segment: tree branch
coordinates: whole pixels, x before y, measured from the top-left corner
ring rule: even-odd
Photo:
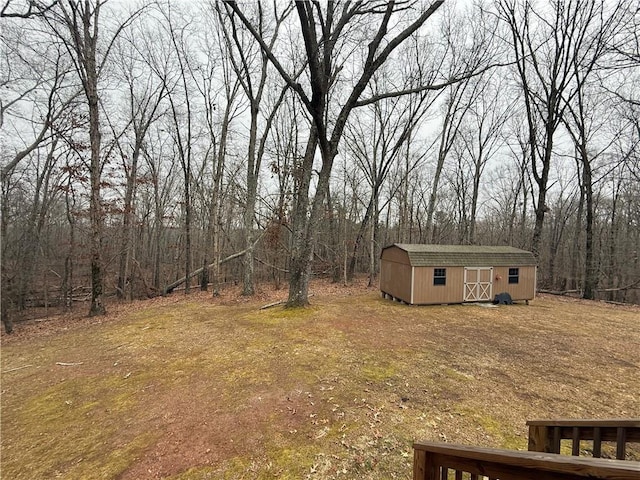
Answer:
[[[284,80],[300,97],[307,108],[310,104],[310,101],[301,85],[291,77],[277,59],[267,44],[239,8],[236,1],[225,1],[225,4],[229,6],[240,19],[245,26],[260,45],[262,49]]]
[[[39,4],[36,0],[29,0],[28,5],[28,10],[25,12],[7,12],[7,10],[11,4],[11,0],[7,0],[7,1],[0,12],[0,17],[15,18],[21,18],[26,19],[34,17],[43,15],[57,4],[59,0],[55,0],[48,5]]]
[[[482,74],[493,68],[502,67],[511,65],[515,62],[510,62],[508,63],[500,63],[492,64],[480,70],[469,73],[468,74],[453,78],[442,83],[426,85],[413,88],[378,94],[368,98],[355,102],[355,108],[372,104],[384,99],[397,97],[412,94],[421,93],[427,91],[436,91],[466,80],[473,78]]]

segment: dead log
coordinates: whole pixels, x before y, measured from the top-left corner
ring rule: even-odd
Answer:
[[[202,273],[205,267],[201,267],[196,270],[188,274],[189,275],[181,278],[182,279],[177,280],[164,288],[163,295],[169,294],[178,286],[185,282],[189,279],[194,277]],[[233,254],[225,258],[220,260],[217,264],[221,265],[236,258],[243,256],[249,249],[249,247],[239,252]],[[266,230],[263,230],[261,234],[256,239],[251,246],[252,250],[256,246],[266,233]],[[211,268],[215,266],[216,262],[214,262],[210,264],[205,268]]]
[[[596,289],[596,291],[601,292],[610,292],[623,291],[636,289],[640,287],[640,279],[638,279],[638,280],[628,285],[620,287],[612,288],[606,288]]]
[[[260,310],[268,309],[269,308],[284,304],[288,301],[286,300],[283,300],[279,301],[267,304],[260,307]],[[309,298],[314,296],[314,294],[309,294],[308,297]]]
[[[540,289],[536,292],[540,293],[556,295],[562,296],[574,293],[580,293],[581,291],[577,289],[572,290],[556,291],[550,290]]]
[[[19,370],[30,367],[34,366],[29,364],[28,365],[24,365],[19,367],[17,367],[2,371],[3,374]]]
[[[640,284],[640,279],[639,279],[629,284],[624,286],[613,288],[601,288],[595,290],[598,292],[613,292],[631,290],[639,288]],[[578,289],[560,291],[540,289],[536,292],[540,293],[556,295],[562,296],[570,294],[579,294],[583,292]]]
[[[277,306],[286,303],[286,300],[281,300],[279,301],[273,302],[262,306],[261,305],[260,310],[262,310]]]
[[[164,290],[164,294],[168,294],[172,292],[175,288],[182,284],[186,282],[187,278],[192,278],[200,274],[204,270],[203,266],[192,272],[187,276],[181,278],[170,284],[166,286]],[[234,259],[242,256],[246,253],[248,249],[245,249],[241,251],[233,254],[219,261],[217,265],[221,265]],[[205,268],[211,268],[215,266],[217,262],[214,262],[210,264]]]

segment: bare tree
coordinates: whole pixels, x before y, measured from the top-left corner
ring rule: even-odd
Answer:
[[[244,210],[245,248],[243,282],[243,295],[253,295],[255,290],[254,281],[254,255],[253,246],[255,239],[255,215],[259,173],[260,173],[265,146],[274,118],[284,98],[289,85],[285,84],[267,108],[263,102],[269,82],[268,74],[270,67],[267,55],[255,42],[248,43],[243,30],[239,29],[234,15],[228,15],[231,24],[226,26],[218,3],[216,3],[216,9],[220,18],[227,45],[227,50],[231,63],[249,104],[250,123],[249,127],[247,159],[247,190]],[[261,3],[257,3],[255,15],[257,24],[257,32],[260,37],[265,39],[266,45],[270,51],[274,49],[281,27],[293,9],[290,4],[279,11],[274,3],[274,25],[268,25]],[[259,129],[259,122],[261,113],[265,116],[263,129]],[[227,3],[227,11],[231,10]],[[293,81],[298,76],[294,74]]]
[[[509,28],[512,48],[517,69],[517,74],[527,118],[529,149],[532,172],[538,190],[535,205],[535,224],[532,239],[532,250],[536,256],[540,256],[544,219],[549,207],[546,200],[554,151],[554,140],[568,104],[572,103],[576,92],[574,85],[574,63],[580,62],[585,43],[589,41],[587,35],[597,18],[594,1],[572,0],[565,2],[553,2],[548,9],[534,6],[531,2],[518,0],[499,0],[498,5],[499,14]]]
[[[104,164],[101,154],[101,130],[99,80],[105,66],[114,42],[120,33],[137,14],[131,15],[114,29],[105,48],[99,48],[99,35],[102,22],[101,13],[105,0],[89,1],[68,0],[57,2],[49,8],[40,9],[45,12],[43,18],[51,29],[62,41],[73,62],[74,70],[80,81],[87,104],[89,123],[89,135],[91,156],[89,168],[90,178],[90,205],[89,209],[91,228],[91,303],[89,316],[105,314],[106,310],[103,299],[104,273],[102,259],[103,235],[103,214],[101,200],[101,177]]]
[[[446,43],[441,68],[448,72],[448,77],[462,79],[447,88],[444,102],[439,136],[437,140],[438,148],[431,184],[431,189],[426,210],[426,242],[435,242],[434,216],[436,211],[441,179],[447,158],[452,149],[467,115],[477,98],[483,94],[481,81],[472,81],[468,74],[470,72],[483,72],[490,67],[492,58],[495,53],[495,37],[496,21],[483,10],[468,10],[463,13],[456,12],[454,7],[447,9],[441,27],[441,35]],[[481,24],[483,28],[469,30],[466,19]],[[467,47],[463,49],[459,48],[463,43]]]
[[[345,137],[345,145],[361,171],[370,189],[368,200],[365,200],[366,208],[353,244],[352,252],[347,271],[347,278],[351,280],[355,271],[357,254],[371,222],[369,270],[371,284],[375,273],[376,242],[379,214],[382,207],[380,200],[381,189],[394,165],[405,158],[405,154],[413,132],[417,129],[429,109],[437,99],[437,95],[432,95],[433,91],[424,91],[413,95],[399,98],[385,99],[367,106],[352,114]],[[411,83],[432,82],[434,78],[427,78],[410,68],[405,71],[406,77],[392,78],[391,73],[398,68],[394,66],[387,69],[381,68],[371,80],[371,94],[389,91],[391,84],[404,84],[411,89]],[[404,64],[412,65],[411,61],[418,55],[419,45],[415,44],[412,49],[405,52],[409,57]]]
[[[181,167],[183,180],[184,242],[184,262],[185,294],[190,292],[193,262],[192,238],[193,204],[192,185],[195,139],[200,128],[195,120],[196,106],[194,99],[195,89],[193,84],[194,72],[198,64],[190,47],[193,33],[189,26],[190,20],[181,16],[181,12],[174,7],[170,1],[159,7],[163,20],[160,24],[161,30],[170,46],[169,50],[159,45],[158,52],[150,57],[152,68],[164,87],[169,105],[169,131],[173,141],[174,152]]]
[[[203,48],[208,52],[207,61],[198,69],[199,77],[194,80],[203,102],[208,136],[208,146],[204,156],[206,165],[210,162],[211,176],[208,195],[208,214],[202,265],[201,290],[207,290],[211,280],[213,296],[219,296],[219,288],[221,257],[221,241],[223,192],[223,183],[225,172],[225,163],[231,126],[236,117],[241,114],[243,108],[238,100],[241,84],[228,57],[228,40],[220,23],[222,15],[216,14],[210,19],[213,35],[205,35]]]
[[[54,19],[49,23],[60,37],[67,39],[68,52],[72,55],[77,73],[81,81],[87,102],[89,114],[89,135],[91,147],[90,173],[91,179],[90,213],[91,225],[91,271],[92,291],[89,315],[100,315],[106,313],[103,298],[102,231],[103,218],[100,194],[102,166],[101,157],[100,109],[99,104],[98,82],[101,66],[97,54],[97,45],[99,32],[101,3],[92,4],[69,1],[68,3],[61,3]]]
[[[503,98],[505,85],[496,74],[483,76],[470,81],[479,83],[478,87],[472,91],[472,97],[467,99],[470,105],[470,109],[466,116],[467,120],[461,128],[458,140],[458,155],[457,175],[461,182],[456,190],[461,200],[461,213],[462,223],[460,231],[460,243],[476,244],[476,227],[482,176],[488,163],[499,150],[503,128],[513,111],[513,102]]]
[[[573,83],[571,90],[564,93],[562,100],[566,102],[565,115],[562,120],[572,139],[582,167],[582,185],[585,196],[586,219],[585,234],[585,278],[583,298],[594,299],[598,281],[598,274],[594,249],[594,215],[595,211],[593,195],[593,163],[602,151],[606,150],[608,146],[600,147],[600,152],[595,153],[592,145],[595,136],[604,123],[606,112],[597,113],[595,108],[599,100],[597,93],[593,91],[593,78],[599,68],[599,64],[607,53],[607,47],[616,36],[623,19],[624,9],[620,5],[608,12],[605,3],[599,0],[588,0],[582,5],[584,16],[581,43],[575,47],[579,51],[571,59],[571,72]],[[595,119],[601,119],[600,123]]]
[[[177,175],[177,166],[172,155],[173,145],[173,140],[167,137],[165,129],[160,124],[152,125],[146,141],[141,151],[145,166],[145,170],[143,174],[147,180],[142,186],[148,186],[150,190],[149,199],[150,205],[148,209],[150,213],[149,237],[146,250],[150,258],[148,262],[151,271],[152,285],[155,292],[160,292],[162,282],[168,283],[161,266],[163,256],[166,252],[167,223],[175,217],[174,210],[176,205]],[[140,187],[137,192],[140,196]]]
[[[123,217],[119,255],[119,262],[117,282],[117,293],[120,298],[126,297],[126,286],[130,286],[129,298],[133,299],[132,261],[134,262],[134,230],[136,188],[138,183],[140,158],[149,127],[159,116],[161,103],[167,92],[166,85],[156,80],[152,71],[147,68],[140,54],[144,54],[143,47],[136,42],[141,36],[141,32],[137,31],[123,36],[117,46],[114,64],[127,92],[127,109],[128,123],[126,127],[131,130],[131,136],[124,137],[129,144],[124,146],[121,138],[116,138],[116,142],[121,154],[126,181],[123,203]]]
[[[69,128],[67,124],[75,120],[73,112],[80,91],[73,81],[72,67],[66,58],[67,53],[63,45],[54,37],[47,37],[51,42],[34,41],[48,34],[37,27],[40,19],[16,20],[4,25],[0,34],[2,71],[0,75],[0,127],[2,131],[3,152],[0,179],[2,186],[2,225],[0,229],[2,246],[2,320],[10,331],[9,302],[24,309],[27,289],[32,280],[40,243],[40,233],[49,207],[54,201],[56,182],[50,180],[56,167],[58,136],[65,135]],[[23,236],[16,246],[14,258],[19,257],[15,272],[9,272],[8,232],[11,200],[8,196],[16,191],[16,183],[24,174],[31,175],[33,187],[29,213],[25,213],[21,225]],[[18,175],[14,175],[17,169],[22,169]],[[6,287],[12,283],[11,292]]]
[[[297,193],[293,222],[293,239],[288,306],[304,305],[308,303],[308,285],[314,233],[323,210],[324,200],[333,164],[350,113],[356,106],[374,102],[376,98],[365,99],[361,97],[373,75],[399,46],[422,26],[442,4],[441,0],[425,5],[415,1],[415,16],[394,19],[395,15],[400,8],[405,15],[411,11],[406,4],[367,2],[348,3],[330,2],[324,6],[311,2],[297,2],[296,7],[306,54],[306,71],[309,77],[309,92],[294,79],[277,58],[274,52],[235,2],[228,2],[231,8],[260,44],[264,52],[286,82],[299,96],[313,121],[304,161],[304,178]],[[343,67],[343,58],[338,55],[348,38],[345,34],[356,23],[365,21],[372,30],[372,39],[367,46],[363,63],[355,75],[355,80],[340,100],[334,97],[335,106],[331,101],[332,90]],[[319,148],[322,164],[313,201],[309,199],[309,187],[316,148]],[[329,121],[328,115],[336,110],[338,114]],[[392,19],[397,20],[394,30],[390,28]]]

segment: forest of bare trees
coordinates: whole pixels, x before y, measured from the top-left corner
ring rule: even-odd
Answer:
[[[245,295],[252,295],[261,282],[289,289],[288,305],[306,305],[310,277],[324,275],[345,283],[357,274],[367,274],[375,285],[380,249],[393,242],[509,245],[533,251],[538,259],[538,288],[618,302],[640,303],[640,8],[633,3],[600,0],[448,2],[441,0],[362,1],[236,2],[160,0],[140,3],[99,0],[4,0],[1,12],[0,93],[2,288],[2,319],[9,330],[13,318],[32,306],[72,308],[76,301],[90,301],[90,316],[105,313],[105,297],[146,298],[196,286],[215,295],[227,284],[240,284]]]

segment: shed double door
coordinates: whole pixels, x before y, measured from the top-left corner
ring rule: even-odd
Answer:
[[[487,301],[492,300],[492,289],[493,267],[465,267],[464,272],[464,301]]]

